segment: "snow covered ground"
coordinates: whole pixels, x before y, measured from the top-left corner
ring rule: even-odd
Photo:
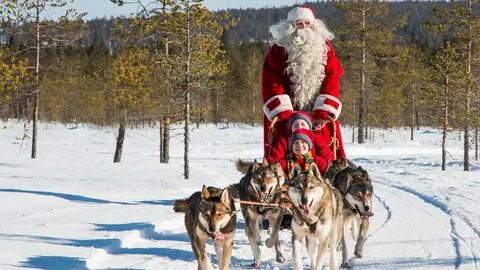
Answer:
[[[204,127],[194,130],[191,146],[191,180],[183,180],[183,149],[181,136],[172,137],[170,164],[158,164],[158,130],[148,128],[127,130],[122,163],[112,163],[115,144],[115,128],[78,127],[44,123],[40,125],[37,160],[29,159],[30,142],[22,139],[24,133],[22,123],[0,122],[0,269],[196,269],[196,264],[183,223],[183,215],[172,211],[174,199],[187,197],[201,188],[202,184],[222,187],[240,180],[241,174],[234,169],[235,158],[252,159],[262,156],[262,128],[245,126],[225,128]],[[462,162],[462,143],[456,134],[451,135],[448,149],[451,156],[446,173],[440,169],[441,132],[431,129],[423,129],[415,133],[416,141],[410,141],[408,130],[375,131],[375,141],[362,145],[346,144],[347,153],[354,162],[368,170],[374,182],[374,212],[363,258],[353,261],[353,269],[480,269],[480,163],[473,161],[472,172],[464,172]],[[247,269],[252,261],[252,254],[244,233],[243,218],[240,214],[235,239],[231,269]],[[264,269],[291,269],[291,233],[285,230],[280,233],[286,261],[283,265],[275,262],[274,251],[262,246]],[[344,138],[348,142],[352,131],[344,129]],[[210,243],[208,249],[216,263],[213,247]],[[310,264],[304,251],[304,266]]]

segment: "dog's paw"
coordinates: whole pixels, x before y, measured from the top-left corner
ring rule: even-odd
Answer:
[[[279,252],[277,255],[277,262],[282,263],[286,262],[285,261],[285,257],[283,257],[282,253]]]
[[[350,268],[351,266],[350,262],[344,262],[341,264],[341,268]]]
[[[354,255],[357,256],[355,257],[360,259],[363,258],[363,251],[361,249],[357,249],[354,251]]]
[[[277,257],[276,261],[279,263],[284,263],[285,262],[285,258],[282,256],[278,256],[280,257]]]
[[[259,261],[257,261],[251,264],[253,265],[250,265],[254,268],[260,268],[261,266],[261,262]]]

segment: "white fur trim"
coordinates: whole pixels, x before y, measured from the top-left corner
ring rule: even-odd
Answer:
[[[278,114],[284,111],[289,111],[287,110],[293,111],[293,107],[289,95],[285,94],[281,94],[283,95],[277,95],[272,97],[264,103],[263,109],[265,114],[270,121]],[[280,101],[280,104],[273,109],[274,110],[269,110],[268,105],[269,103],[277,99]]]
[[[307,20],[314,21],[315,19],[315,17],[311,9],[310,8],[302,7],[298,7],[291,9],[288,13],[287,17],[287,21]]]
[[[333,96],[325,94],[320,94],[322,95],[319,95],[314,105],[314,111],[320,110],[322,111],[326,111],[334,115],[334,120],[338,119],[339,116],[341,112],[342,106],[342,105],[341,101],[337,98]],[[330,105],[325,102],[327,100],[332,101],[338,104],[338,109]]]

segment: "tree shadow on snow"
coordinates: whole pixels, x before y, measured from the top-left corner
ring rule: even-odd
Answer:
[[[104,249],[108,254],[115,255],[126,255],[130,254],[143,255],[151,255],[163,257],[166,257],[172,260],[176,260],[191,261],[195,260],[193,252],[171,248],[158,247],[150,248],[128,248],[122,247],[122,241],[119,239],[92,239],[84,240],[60,238],[26,235],[12,235],[0,234],[0,238],[4,238],[15,239],[28,242],[37,242],[74,247],[91,247],[99,249]],[[22,263],[22,267],[31,267],[49,270],[80,269],[87,269],[84,261],[78,258],[73,258],[57,256],[35,256]]]
[[[25,268],[34,268],[48,270],[66,270],[64,269],[81,270],[88,269],[86,266],[86,262],[79,258],[70,257],[52,256],[36,256],[28,258],[26,261],[21,262],[20,267]]]
[[[150,201],[141,201],[135,202],[139,204],[155,205],[172,206],[172,208],[175,201],[176,200],[154,200]]]
[[[78,195],[62,193],[51,192],[41,191],[26,190],[16,189],[0,189],[0,192],[23,193],[39,195],[47,196],[51,196],[55,197],[74,202],[86,203],[109,204],[134,205],[133,203],[117,202],[99,199]]]
[[[10,163],[0,163],[0,167],[4,167],[17,168],[23,168],[27,166],[23,165]],[[21,178],[20,176],[19,178]]]
[[[77,247],[91,247],[105,250],[108,254],[115,255],[127,255],[131,254],[140,255],[150,255],[169,258],[171,260],[180,260],[190,262],[196,260],[190,247],[190,240],[187,233],[172,233],[156,232],[153,223],[138,223],[112,224],[92,224],[96,227],[95,231],[117,232],[128,231],[138,231],[141,237],[145,239],[157,241],[168,241],[187,242],[188,250],[164,247],[156,247],[134,248],[122,247],[122,241],[116,238],[108,239],[73,239],[26,235],[16,235],[0,234],[0,238],[19,240],[27,242],[39,242],[57,245],[61,245]],[[87,269],[85,261],[79,258],[75,258],[56,256],[35,256],[22,263],[21,267],[27,267],[44,269],[48,270],[67,269]],[[249,265],[252,261],[232,257],[232,265]],[[213,264],[218,264],[218,260],[215,254],[212,254],[211,258]],[[243,222],[241,226],[245,226]],[[209,240],[208,244],[212,244]]]
[[[159,241],[170,241],[191,242],[187,233],[173,233],[159,232],[155,231],[155,226],[150,223],[127,223],[125,224],[92,224],[96,226],[95,230],[98,231],[116,232],[125,231],[131,231],[135,230],[139,231],[140,237],[150,240]]]

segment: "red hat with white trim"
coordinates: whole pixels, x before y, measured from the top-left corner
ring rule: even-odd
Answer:
[[[290,10],[287,15],[287,21],[291,21],[304,20],[315,21],[316,17],[312,8],[306,5],[304,5],[300,7],[296,7]]]

